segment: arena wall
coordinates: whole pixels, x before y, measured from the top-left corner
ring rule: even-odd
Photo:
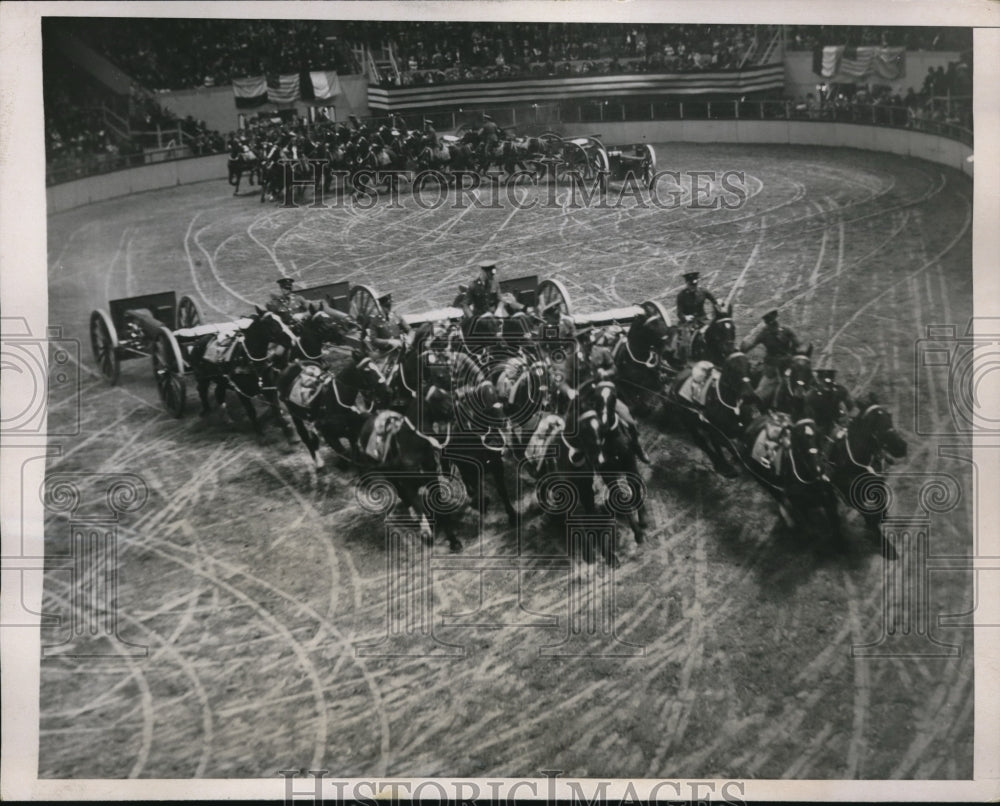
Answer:
[[[924,159],[964,171],[969,177],[973,174],[972,148],[957,141],[916,131],[844,123],[739,120],[724,121],[606,122],[586,125],[588,131],[597,129],[606,143],[620,144],[638,142],[699,142],[796,144],[854,148],[887,152]],[[91,203],[144,191],[209,180],[224,180],[227,174],[225,154],[159,163],[54,185],[47,189],[48,213],[54,213]],[[660,168],[672,168],[666,155],[660,154]]]

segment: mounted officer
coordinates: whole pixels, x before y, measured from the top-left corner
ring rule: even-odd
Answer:
[[[740,344],[740,351],[748,353],[758,346],[763,346],[765,350],[762,375],[755,390],[758,399],[765,406],[773,399],[788,360],[802,351],[802,344],[794,331],[778,322],[778,310],[774,309],[766,313],[762,318],[762,325],[758,325]]]
[[[294,314],[305,312],[308,308],[308,303],[304,298],[293,292],[295,282],[293,278],[283,277],[276,280],[281,292],[277,294],[273,294],[266,304],[265,308],[279,315],[286,323],[291,324]]]
[[[502,133],[500,128],[495,121],[490,115],[484,113],[483,118],[484,122],[478,133],[482,166],[484,170],[488,167],[492,156],[499,143]]]
[[[507,316],[513,313],[524,310],[524,306],[517,301],[512,294],[501,292],[499,282],[497,278],[497,267],[495,261],[485,261],[479,264],[479,274],[465,292],[461,305],[467,319],[481,316],[487,313],[491,313],[497,316]]]
[[[380,311],[373,316],[368,326],[368,334],[370,343],[376,350],[385,351],[404,345],[411,330],[410,326],[399,313],[393,310],[393,303],[392,294],[390,293],[378,298]]]
[[[686,285],[677,295],[676,306],[678,325],[670,350],[679,358],[686,360],[690,356],[692,343],[696,334],[710,324],[719,307],[718,302],[712,293],[697,284],[701,273],[691,270],[683,275]],[[706,311],[706,302],[712,302],[712,313]]]

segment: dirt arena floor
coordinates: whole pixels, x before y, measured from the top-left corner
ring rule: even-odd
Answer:
[[[260,443],[246,425],[198,418],[191,384],[186,417],[167,416],[158,400],[148,359],[124,363],[120,385],[110,388],[94,369],[86,334],[89,314],[112,298],[165,290],[194,296],[208,321],[230,321],[266,300],[284,273],[309,286],[344,278],[393,292],[397,309],[411,313],[447,304],[481,258],[495,257],[505,278],[529,274],[563,279],[577,312],[597,311],[655,297],[671,307],[683,270],[700,269],[704,285],[724,297],[745,269],[734,312],[740,336],[773,306],[856,393],[876,391],[908,440],[909,456],[894,469],[895,514],[916,515],[921,474],[946,473],[971,491],[969,446],[956,436],[938,440],[916,434],[917,409],[934,430],[951,431],[946,388],[915,370],[916,344],[928,324],[965,324],[972,313],[971,183],[956,172],[924,162],[853,150],[660,144],[660,168],[745,171],[750,197],[740,209],[602,209],[422,209],[405,192],[397,208],[285,210],[248,195],[235,198],[223,180],[132,196],[48,217],[50,322],[82,342],[80,435],[61,439],[50,473],[135,473],[148,487],[148,501],[119,520],[118,605],[121,638],[148,648],[148,658],[51,658],[42,662],[40,776],[48,778],[274,777],[282,769],[328,769],[330,776],[533,776],[552,769],[569,776],[748,778],[971,778],[973,741],[972,628],[962,626],[974,600],[971,573],[931,573],[926,606],[936,639],[962,648],[954,657],[862,657],[851,648],[878,642],[883,630],[884,561],[857,514],[844,514],[851,550],[838,554],[826,541],[779,527],[776,507],[748,477],[728,481],[660,417],[641,424],[653,465],[643,468],[654,524],[646,545],[636,546],[622,525],[622,567],[613,574],[578,561],[551,562],[560,544],[522,480],[519,531],[494,507],[483,524],[466,515],[460,563],[440,540],[427,575],[394,569],[407,596],[430,595],[434,637],[418,632],[387,641],[387,556],[382,519],[360,508],[346,468],[316,474],[301,443],[290,445],[273,425]],[[579,602],[566,593],[582,581],[600,586],[615,627],[610,640],[566,642]],[[930,553],[960,557],[972,553],[972,495],[931,518]],[[62,385],[52,383],[49,428],[71,428],[77,409]],[[45,612],[66,612],[70,575],[55,570],[46,576]],[[65,552],[70,541],[65,515],[47,516],[47,549]],[[46,628],[42,637],[53,644],[66,634]]]

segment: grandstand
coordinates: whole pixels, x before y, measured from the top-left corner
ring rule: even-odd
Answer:
[[[658,104],[668,116],[693,116],[703,109],[726,115],[720,101],[781,101],[780,115],[813,119],[872,119],[895,126],[971,128],[971,29],[949,29],[808,26],[326,21],[101,18],[46,18],[43,25],[47,178],[49,183],[151,162],[225,151],[225,134],[255,115],[297,123],[311,118],[310,106],[325,106],[342,121],[351,113],[363,118],[376,113],[510,107],[508,123],[559,99],[558,120],[635,119],[626,106],[641,107],[640,118],[656,117]],[[947,54],[909,67],[908,86],[869,77],[844,83],[808,74],[796,84],[788,81],[790,61],[829,45],[884,48]],[[232,84],[239,79],[260,88],[255,97],[234,104]],[[309,76],[321,74],[327,96],[314,95]]]

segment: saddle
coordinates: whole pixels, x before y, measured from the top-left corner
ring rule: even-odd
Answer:
[[[678,396],[701,408],[705,406],[709,390],[718,380],[721,374],[710,361],[700,361],[692,365],[689,377],[683,381],[678,392]]]
[[[326,382],[330,381],[330,376],[325,374],[319,366],[314,364],[304,364],[289,393],[288,402],[304,409],[308,409],[316,399]]]
[[[540,470],[543,461],[547,454],[549,448],[557,437],[562,433],[565,427],[565,419],[557,414],[548,414],[542,417],[529,441],[525,454],[525,458]]]
[[[781,413],[772,413],[767,416],[764,423],[754,442],[751,452],[751,458],[763,467],[769,470],[776,476],[780,476],[783,455],[785,451],[782,438],[791,423],[790,417]]]
[[[220,333],[215,338],[210,341],[206,347],[204,355],[204,360],[209,363],[220,365],[224,364],[230,361],[234,351],[239,341],[236,333]]]
[[[375,417],[371,435],[365,447],[365,454],[379,463],[384,463],[387,458],[393,439],[403,425],[405,417],[396,411],[387,409],[378,412]]]

